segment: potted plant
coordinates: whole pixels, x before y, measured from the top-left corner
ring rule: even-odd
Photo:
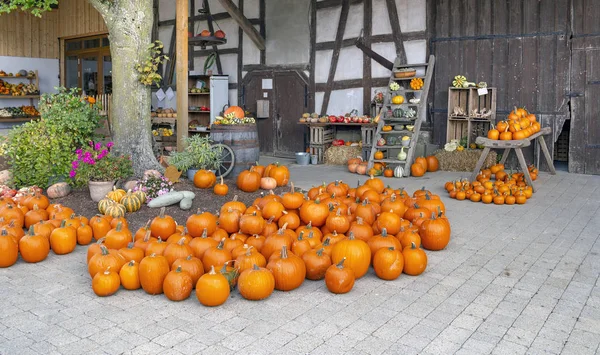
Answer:
[[[76,150],[76,158],[72,161],[69,175],[75,186],[83,186],[87,184],[90,190],[90,195],[93,201],[98,201],[104,197],[112,188],[116,182],[121,179],[125,179],[133,175],[133,168],[130,156],[114,154],[111,149],[115,143],[109,142],[105,145],[100,142],[94,142],[90,141],[88,147],[81,148]]]
[[[187,175],[188,179],[192,180],[195,173],[199,170],[209,170],[216,171],[221,164],[221,159],[222,153],[221,149],[214,148],[209,136],[193,135],[185,139],[185,143],[186,147],[184,151],[180,152],[173,152],[169,159],[169,163],[176,167],[179,171],[187,171]]]

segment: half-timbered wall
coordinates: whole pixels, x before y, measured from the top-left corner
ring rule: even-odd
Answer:
[[[391,72],[366,56],[354,44],[362,29],[365,45],[392,62],[398,53],[404,52],[408,63],[417,63],[425,61],[427,49],[426,32],[426,2],[421,0],[322,0],[312,2],[312,17],[316,23],[316,32],[313,43],[314,53],[314,62],[315,112],[339,115],[356,109],[361,113],[369,114],[369,105],[375,91],[385,89]]]
[[[259,64],[261,60],[261,53],[247,35],[241,31],[238,25],[230,16],[218,1],[209,1],[210,11],[215,20],[213,24],[216,32],[219,28],[226,33],[227,43],[223,45],[219,45],[217,49],[222,73],[228,75],[230,87],[229,97],[230,105],[238,104],[238,94],[237,85],[245,73],[241,72],[245,64]],[[165,52],[169,52],[171,47],[174,43],[175,6],[173,0],[159,0],[158,38],[165,44]],[[234,0],[235,4],[243,11],[245,15],[260,32],[260,21],[261,1],[264,7],[264,0]],[[190,48],[189,57],[193,57],[193,63],[190,67],[190,71],[197,73],[204,73],[204,63],[208,54],[214,50],[211,46],[204,49],[194,47]],[[207,20],[194,20],[190,17],[189,29],[195,35],[208,28]],[[198,9],[202,8],[202,0],[190,1],[190,16],[198,16]],[[176,107],[175,99],[162,103],[159,106]],[[168,78],[169,65],[166,65],[163,77]],[[217,63],[212,68],[214,74],[218,72]],[[170,64],[174,66],[174,61]]]

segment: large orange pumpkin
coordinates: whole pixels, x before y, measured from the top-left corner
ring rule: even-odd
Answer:
[[[230,106],[229,108],[224,111],[224,116],[226,116],[230,114],[234,114],[234,117],[237,118],[244,118],[245,116],[244,110],[241,107],[237,106]]]

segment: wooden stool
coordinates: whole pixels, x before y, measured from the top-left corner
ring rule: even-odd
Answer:
[[[525,179],[528,185],[531,186],[535,193],[535,190],[524,156],[521,149],[530,145],[532,140],[537,139],[549,167],[552,175],[556,174],[552,159],[545,142],[543,136],[553,133],[550,127],[545,127],[538,132],[522,140],[493,140],[483,137],[478,137],[475,142],[484,146],[485,147],[478,161],[470,180],[474,181],[479,173],[484,163],[487,156],[492,148],[504,149],[503,155],[500,163],[504,165],[510,152],[513,148],[518,159],[519,164],[524,174]]]

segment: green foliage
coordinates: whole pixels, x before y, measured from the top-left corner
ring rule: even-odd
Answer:
[[[148,47],[149,51],[149,54],[143,62],[136,64],[135,68],[140,75],[139,79],[142,84],[149,86],[155,84],[159,87],[162,77],[158,72],[159,65],[164,63],[170,59],[167,56],[163,54],[162,50],[164,46],[161,41],[157,40]]]
[[[50,10],[50,6],[58,4],[58,0],[4,0],[0,2],[0,13],[7,13],[16,10],[28,11],[35,15],[39,17],[44,12]]]
[[[192,168],[216,170],[221,164],[222,149],[214,148],[210,139],[208,136],[194,135],[185,139],[186,149],[181,152],[173,152],[170,157],[169,163],[173,165],[179,170],[183,171]]]
[[[78,96],[76,90],[68,90],[59,88],[59,94],[44,94],[40,102],[41,119],[23,124],[14,128],[9,132],[4,151],[9,163],[14,185],[18,187],[36,185],[44,188],[58,181],[66,181],[74,155],[75,149],[93,139],[94,131],[99,125],[99,117],[97,109]]]

